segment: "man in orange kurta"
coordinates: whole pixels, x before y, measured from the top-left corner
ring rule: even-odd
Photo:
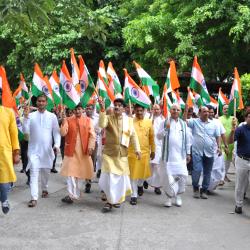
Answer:
[[[61,174],[62,175],[67,177],[67,189],[70,194],[63,198],[62,201],[68,203],[73,203],[73,199],[79,199],[80,195],[80,188],[81,180],[92,179],[94,172],[93,163],[91,157],[95,147],[95,133],[93,124],[90,118],[82,114],[82,108],[80,104],[75,108],[73,117],[63,118],[61,129],[61,135],[65,136],[65,140],[64,157],[62,165]]]

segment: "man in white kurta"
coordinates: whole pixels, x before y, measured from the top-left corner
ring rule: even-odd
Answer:
[[[29,114],[29,108],[27,107],[24,112],[24,122],[23,120],[24,133],[29,136],[28,155],[28,164],[27,168],[30,169],[30,177],[31,199],[27,206],[31,207],[35,207],[37,203],[38,197],[38,186],[39,172],[41,176],[42,197],[45,198],[48,196],[48,190],[47,192],[49,175],[51,169],[53,165],[53,161],[55,157],[54,150],[57,150],[59,153],[60,141],[61,137],[60,136],[59,127],[56,115],[46,110],[47,101],[47,97],[44,95],[40,95],[42,96],[37,97],[37,106],[38,110],[34,112]],[[54,146],[52,149],[52,135],[54,139]]]
[[[148,179],[148,184],[153,187],[155,188],[155,193],[160,195],[161,194],[160,185],[160,165],[162,150],[162,140],[157,137],[160,127],[162,123],[165,119],[162,115],[161,112],[160,106],[157,104],[156,103],[153,107],[153,122],[154,132],[155,152],[155,157],[154,159],[150,161],[151,167],[151,172],[152,176]]]
[[[181,206],[182,202],[180,194],[184,193],[186,181],[188,174],[186,163],[190,160],[190,154],[191,144],[190,137],[188,132],[186,123],[182,120],[179,117],[181,109],[178,105],[174,104],[170,109],[171,117],[162,122],[158,134],[158,138],[163,138],[162,153],[162,164],[161,168],[162,174],[162,185],[165,192],[167,196],[167,200],[165,204],[166,207],[172,207],[172,198],[174,198],[176,206]]]

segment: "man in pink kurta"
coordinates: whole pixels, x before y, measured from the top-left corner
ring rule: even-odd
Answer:
[[[64,118],[62,122],[61,131],[61,135],[65,137],[65,142],[64,157],[62,165],[61,174],[62,175],[67,177],[67,189],[70,194],[63,198],[62,201],[68,203],[73,203],[73,199],[79,199],[80,195],[80,188],[81,180],[92,179],[94,173],[93,164],[91,157],[95,147],[95,133],[93,124],[91,119],[86,116],[82,115],[82,108],[79,104],[74,111],[74,116],[68,118]]]

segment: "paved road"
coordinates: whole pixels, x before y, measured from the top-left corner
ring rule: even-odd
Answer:
[[[7,217],[0,213],[0,249],[43,249],[137,249],[166,249],[183,250],[187,249],[194,250],[219,249],[250,250],[250,199],[246,200],[243,215],[234,214],[234,183],[229,183],[219,190],[207,200],[193,199],[190,181],[186,192],[183,197],[183,204],[181,208],[175,207],[167,208],[163,206],[165,195],[156,196],[152,189],[147,190],[139,201],[137,206],[131,206],[128,201],[119,209],[114,209],[111,214],[101,214],[102,203],[97,183],[93,184],[92,194],[84,194],[83,199],[71,205],[63,204],[60,199],[66,195],[65,180],[58,174],[52,174],[50,180],[50,196],[46,199],[39,199],[37,208],[27,208],[27,202],[30,198],[29,189],[25,184],[26,180],[25,175],[18,172],[18,181],[10,194],[11,210]],[[230,178],[234,178],[233,173]]]

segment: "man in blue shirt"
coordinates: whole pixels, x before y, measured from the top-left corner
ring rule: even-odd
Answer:
[[[211,174],[214,158],[215,150],[219,154],[221,154],[220,136],[220,132],[219,128],[216,123],[212,120],[208,119],[209,115],[209,111],[207,107],[200,107],[200,117],[187,120],[187,125],[191,128],[193,136],[192,151],[193,165],[192,178],[192,182],[194,193],[194,198],[198,198],[207,199],[207,191],[210,181]],[[199,193],[199,182],[202,170],[203,172],[203,176],[202,187]],[[184,118],[185,119],[186,112],[185,111]]]
[[[250,111],[247,111],[245,115],[246,124],[243,124],[243,125],[236,128],[236,121],[233,121],[233,127],[230,134],[229,139],[229,143],[232,143],[233,141],[237,141],[236,157],[235,161],[236,173],[235,198],[236,205],[235,210],[236,213],[240,214],[242,213],[242,209],[244,197],[244,193],[248,184],[249,175],[250,167]]]

